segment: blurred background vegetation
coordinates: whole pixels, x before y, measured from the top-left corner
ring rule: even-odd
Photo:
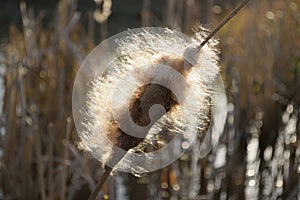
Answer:
[[[71,97],[74,78],[81,62],[93,47],[106,38],[112,35],[128,29],[144,26],[154,26],[169,27],[191,35],[194,25],[199,22],[208,28],[213,28],[240,2],[236,0],[221,1],[217,0],[132,0],[96,1],[70,0],[44,1],[32,0],[25,2],[3,0],[1,4],[0,13],[0,167],[0,199],[86,199],[100,177],[102,172],[100,165],[95,159],[77,149],[78,137],[72,120]],[[228,101],[226,126],[218,144],[205,158],[199,159],[196,151],[192,149],[171,165],[163,169],[138,178],[129,174],[121,173],[109,178],[99,196],[100,199],[290,199],[300,199],[300,22],[300,0],[252,0],[249,5],[245,8],[216,35],[220,41],[221,71],[225,82]]]

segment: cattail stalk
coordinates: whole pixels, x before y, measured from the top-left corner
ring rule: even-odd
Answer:
[[[97,198],[98,194],[106,180],[110,174],[113,168],[106,166],[105,165],[103,173],[101,177],[101,178],[97,184],[95,188],[92,192],[88,200],[95,200]]]
[[[201,44],[197,47],[199,51],[220,29],[241,10],[250,0],[244,0],[241,4],[232,11],[222,22],[218,24],[218,25],[205,39]]]

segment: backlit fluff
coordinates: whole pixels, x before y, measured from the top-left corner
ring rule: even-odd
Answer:
[[[90,84],[90,89],[88,93],[87,109],[84,114],[87,120],[85,125],[86,131],[81,134],[81,147],[92,154],[105,165],[114,159],[115,147],[119,140],[118,126],[115,121],[112,109],[117,109],[115,113],[122,115],[124,111],[128,106],[129,101],[135,95],[131,92],[146,84],[154,80],[166,84],[175,84],[178,82],[172,77],[165,80],[166,74],[158,73],[154,76],[145,78],[143,74],[154,69],[151,64],[161,64],[172,67],[177,70],[186,62],[183,58],[185,51],[188,47],[196,46],[204,39],[205,35],[203,31],[196,32],[193,37],[189,39],[183,38],[169,29],[165,29],[163,34],[148,32],[146,28],[142,33],[137,34],[133,33],[121,40],[117,41],[119,47],[116,52],[121,56],[110,65],[103,76],[94,78]],[[147,146],[151,145],[156,146],[160,139],[167,130],[168,134],[173,135],[179,134],[183,135],[188,134],[187,129],[188,125],[196,126],[199,135],[203,134],[207,128],[210,118],[209,114],[211,107],[209,99],[213,91],[212,82],[219,72],[218,59],[218,53],[215,46],[217,42],[212,40],[200,50],[197,61],[188,72],[182,73],[196,101],[192,102],[188,92],[181,104],[173,106],[173,108],[163,116],[150,128],[145,140],[140,143],[137,147],[131,149],[114,168],[117,170],[130,171],[137,175],[141,173],[147,172],[147,170],[136,165],[132,164],[132,152],[145,152]],[[116,91],[115,87],[120,87],[120,81],[123,77],[127,78],[119,92],[113,103],[112,100]],[[196,123],[192,123],[191,118],[197,118]],[[182,115],[183,108],[189,115]],[[184,118],[181,116],[190,116],[190,118]],[[143,69],[136,71],[135,69]]]

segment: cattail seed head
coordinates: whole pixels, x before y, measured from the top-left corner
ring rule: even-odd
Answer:
[[[169,29],[157,28],[147,28],[130,31],[114,37],[97,47],[102,50],[94,50],[83,63],[80,72],[85,77],[75,83],[75,97],[73,94],[73,103],[80,112],[76,111],[74,116],[76,124],[79,128],[80,147],[89,152],[105,165],[111,165],[115,170],[130,171],[136,175],[161,168],[178,158],[182,152],[186,150],[186,145],[176,145],[183,143],[191,145],[198,136],[203,137],[208,129],[212,104],[211,99],[214,92],[212,83],[219,74],[217,42],[212,40],[199,51],[196,47],[202,41],[206,35],[203,31],[196,32],[194,36],[190,37]],[[83,88],[77,89],[79,81],[88,83]],[[98,54],[100,52],[111,52],[112,56],[108,53],[105,57]],[[75,99],[78,94],[83,94],[82,100]],[[96,55],[102,57],[97,59]]]

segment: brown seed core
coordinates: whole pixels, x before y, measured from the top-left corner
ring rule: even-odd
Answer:
[[[162,115],[158,115],[151,121],[149,114],[150,109],[153,105],[158,104],[164,107],[166,112],[171,112],[174,107],[179,104],[178,100],[171,90],[161,85],[157,84],[150,83],[144,85],[136,90],[129,102],[129,109],[130,115],[134,123],[139,126],[146,126],[151,123],[150,129],[153,124],[162,117]],[[110,134],[108,136],[111,141],[116,145],[124,150],[128,150],[135,147],[141,143],[149,130],[146,131],[146,133],[141,133],[140,138],[135,137],[128,134],[121,130],[115,120],[111,124]],[[186,76],[188,72],[184,67],[184,63],[183,59],[178,56],[163,56],[152,63],[157,64],[165,65],[171,67],[180,73],[184,76]]]

